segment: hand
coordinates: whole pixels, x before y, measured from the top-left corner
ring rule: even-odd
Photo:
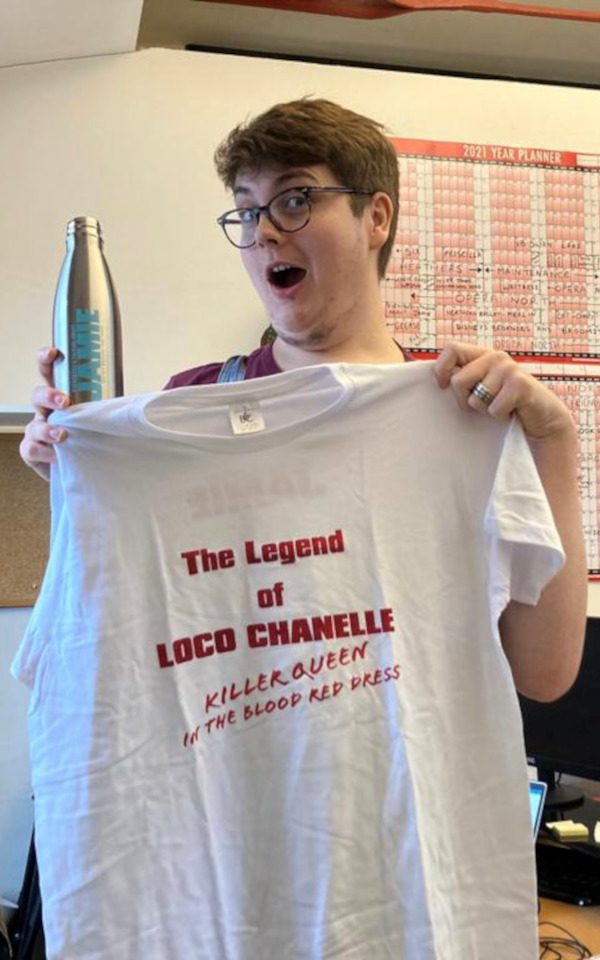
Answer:
[[[575,681],[581,659],[587,603],[587,566],[578,485],[578,438],[574,422],[568,410],[556,396],[502,351],[486,349],[476,345],[451,343],[445,347],[434,366],[435,378],[442,389],[451,387],[461,407],[475,415],[486,415],[499,419],[515,416],[521,421],[565,552],[565,565],[546,586],[535,606],[511,600],[500,617],[501,639],[517,688],[529,698],[547,702],[562,696]],[[488,406],[470,392],[480,381],[494,398]]]
[[[66,408],[71,403],[68,396],[53,387],[53,364],[59,354],[57,348],[44,348],[38,352],[38,369],[46,385],[36,387],[33,391],[31,401],[35,411],[34,419],[27,425],[24,437],[20,445],[20,454],[24,462],[46,480],[50,478],[50,465],[55,459],[55,444],[63,442],[67,435],[66,430],[48,425],[47,420],[50,413],[54,410]]]
[[[575,430],[574,423],[569,412],[559,398],[525,370],[505,352],[486,348],[472,344],[450,343],[444,349],[434,365],[434,373],[441,389],[451,387],[461,407],[466,410],[473,410],[501,420],[517,415],[527,436],[536,440],[558,438]],[[488,406],[470,391],[480,381],[495,399]]]

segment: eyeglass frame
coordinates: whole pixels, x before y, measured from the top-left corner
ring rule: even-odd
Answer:
[[[267,204],[234,208],[227,211],[218,217],[216,221],[222,229],[225,236],[230,243],[238,249],[249,249],[257,243],[255,238],[251,243],[243,245],[236,244],[229,236],[226,229],[226,218],[232,214],[242,211],[247,214],[252,214],[255,219],[255,234],[258,227],[261,214],[265,215],[276,229],[284,233],[292,233],[297,232],[307,226],[310,221],[312,213],[312,202],[311,197],[312,193],[373,196],[377,191],[368,191],[342,186],[300,186],[296,187],[288,187],[274,195]],[[271,205],[283,194],[294,191],[303,194],[308,204],[308,215],[306,220],[301,226],[290,229],[283,228],[270,212]]]

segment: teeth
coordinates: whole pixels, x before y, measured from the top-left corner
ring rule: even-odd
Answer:
[[[291,268],[291,265],[287,265],[281,264],[275,266],[271,268],[271,273],[276,273],[284,271]]]

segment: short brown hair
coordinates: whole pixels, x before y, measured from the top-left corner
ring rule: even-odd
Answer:
[[[343,185],[362,190],[387,193],[393,204],[393,215],[389,236],[379,252],[378,271],[380,279],[384,276],[394,242],[398,215],[399,176],[397,158],[392,145],[383,132],[383,126],[375,121],[327,100],[307,97],[294,101],[277,104],[251,121],[237,125],[218,147],[214,158],[218,175],[227,188],[233,189],[239,171],[256,171],[271,165],[288,166],[326,164]],[[352,211],[359,217],[368,201],[364,197],[350,196]]]

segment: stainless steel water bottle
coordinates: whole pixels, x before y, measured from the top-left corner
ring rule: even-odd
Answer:
[[[104,255],[101,228],[97,219],[89,217],[76,217],[67,224],[66,253],[59,276],[53,309],[53,342],[62,355],[54,363],[54,386],[70,395],[72,403],[100,400],[123,395],[122,348],[120,314],[112,278]]]

